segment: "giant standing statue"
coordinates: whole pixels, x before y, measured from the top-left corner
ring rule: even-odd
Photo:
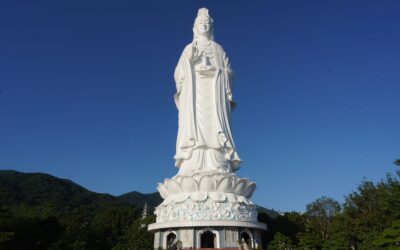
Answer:
[[[155,233],[154,244],[154,249],[171,249],[180,243],[184,249],[214,248],[223,249],[238,248],[241,241],[243,246],[256,247],[261,240],[261,231],[266,229],[265,225],[257,221],[257,207],[250,199],[256,187],[255,183],[245,178],[241,178],[235,173],[241,162],[236,150],[232,135],[230,117],[234,103],[232,97],[232,73],[227,56],[221,46],[214,41],[213,34],[214,29],[213,20],[210,16],[207,9],[203,8],[198,11],[193,27],[194,37],[192,43],[186,46],[180,58],[174,74],[176,85],[175,101],[179,112],[179,127],[176,145],[175,164],[179,169],[178,173],[171,178],[166,178],[162,183],[158,183],[157,189],[164,200],[155,210],[156,222],[148,226],[149,230]]]
[[[221,46],[214,41],[213,34],[214,29],[213,20],[209,15],[207,9],[203,8],[198,11],[193,28],[194,35],[193,42],[186,46],[180,58],[174,74],[177,91],[175,95],[175,100],[179,113],[179,127],[176,146],[176,154],[174,158],[176,162],[176,166],[180,168],[179,174],[197,171],[205,171],[232,172],[238,169],[241,161],[236,151],[230,125],[230,116],[234,103],[232,97],[232,84],[233,74],[226,54]]]

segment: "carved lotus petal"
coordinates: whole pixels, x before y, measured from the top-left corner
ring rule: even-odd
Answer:
[[[220,192],[212,192],[208,193],[209,198],[216,202],[224,202],[227,198],[225,194]]]
[[[216,191],[216,178],[215,180],[214,176],[203,176],[200,180],[199,186],[199,190],[205,192],[212,192]]]
[[[180,182],[181,183],[181,187],[185,193],[186,192],[189,193],[198,191],[198,185],[196,181],[191,177],[186,177],[188,176],[184,177],[183,177]]]
[[[182,193],[182,191],[179,184],[173,180],[169,179],[168,179],[164,182],[165,184],[163,185],[165,185],[169,193],[170,194],[172,195]]]
[[[167,189],[166,188],[163,184],[159,183],[158,186],[158,188],[157,188],[159,192],[162,197],[162,198],[166,199],[170,194],[169,194]]]
[[[172,197],[172,200],[177,203],[181,203],[187,200],[190,194],[186,193],[182,193],[177,195],[176,195]]]
[[[224,177],[219,181],[217,190],[221,192],[227,193],[231,193],[233,190],[234,185],[233,180],[230,176],[225,176],[227,177]]]
[[[248,200],[243,196],[238,196],[237,198],[237,202],[242,202],[246,204],[248,204]]]
[[[256,187],[256,183],[252,182],[244,189],[246,190],[243,190],[243,196],[247,197],[245,198],[250,198],[252,195]]]
[[[237,200],[237,196],[234,194],[230,193],[226,193],[227,198],[229,202],[236,202]]]
[[[207,197],[207,192],[195,192],[190,194],[191,199],[196,202],[201,202],[206,200],[208,196]]]
[[[247,185],[246,185],[247,180],[245,179],[241,179],[236,183],[235,188],[235,194],[241,195],[245,192]]]
[[[172,178],[174,179],[174,180],[179,183],[181,182],[182,178],[186,177],[184,176],[178,175]]]

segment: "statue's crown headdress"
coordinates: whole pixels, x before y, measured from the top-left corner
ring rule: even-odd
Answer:
[[[201,20],[208,19],[212,22],[213,21],[209,14],[209,10],[206,8],[200,8],[198,11],[198,16],[197,14],[196,20]]]

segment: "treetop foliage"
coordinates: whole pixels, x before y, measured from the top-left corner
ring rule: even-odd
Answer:
[[[396,171],[396,175],[388,174],[386,179],[376,183],[365,180],[357,187],[356,191],[352,192],[345,197],[345,202],[341,204],[331,198],[324,196],[315,200],[307,205],[305,213],[285,213],[278,217],[273,219],[264,214],[259,214],[259,220],[268,224],[269,228],[268,232],[263,234],[263,244],[268,245],[275,249],[289,250],[294,249],[327,249],[338,250],[342,249],[363,250],[400,249],[400,171]],[[395,164],[400,166],[400,160],[396,160]]]

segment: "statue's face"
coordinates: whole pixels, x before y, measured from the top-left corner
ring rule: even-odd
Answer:
[[[209,35],[211,30],[211,25],[212,25],[209,19],[201,19],[197,21],[196,25],[197,33],[200,35]]]

